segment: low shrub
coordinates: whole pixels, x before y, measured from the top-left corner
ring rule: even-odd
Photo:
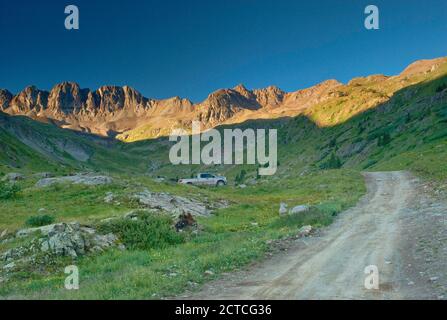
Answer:
[[[98,226],[98,231],[102,233],[113,233],[118,236],[123,243],[128,249],[135,250],[144,250],[156,248],[163,248],[184,242],[185,239],[182,234],[177,233],[172,226],[173,222],[170,217],[162,215],[144,214],[139,217],[138,220],[124,219],[119,219],[107,222]]]
[[[332,216],[336,216],[339,213],[344,209],[341,203],[335,202],[330,202],[328,203],[323,203],[315,206],[315,208],[322,212],[322,213],[327,214]]]
[[[26,225],[33,227],[39,227],[52,224],[55,220],[56,219],[52,216],[48,215],[36,215],[38,216],[33,216],[29,217],[26,221]]]
[[[236,175],[235,180],[236,185],[243,184],[244,180],[245,182],[246,174],[247,174],[246,170],[241,170],[241,172],[240,173]]]
[[[17,184],[13,184],[2,181],[0,181],[0,200],[8,200],[13,198],[16,197],[17,193],[20,192],[20,188]]]
[[[321,164],[320,167],[321,169],[325,170],[334,169],[338,169],[342,167],[342,163],[339,157],[334,153],[332,153],[328,160]]]
[[[378,137],[378,146],[384,146],[388,145],[391,141],[391,137],[389,133],[384,133],[384,134]]]

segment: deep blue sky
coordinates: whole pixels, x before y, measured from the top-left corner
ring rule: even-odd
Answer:
[[[162,0],[158,1],[130,0],[125,1],[85,0],[52,1],[0,0],[0,86],[16,93],[31,84],[47,90],[57,83],[64,81],[76,81],[83,87],[95,89],[104,84],[131,85],[148,97],[165,98],[177,95],[199,101],[216,89],[243,83],[249,88],[259,88],[274,84],[287,91],[294,91],[330,78],[346,82],[353,77],[377,73],[396,74],[413,60],[447,56],[447,0],[326,0],[322,1],[276,0]],[[369,3],[380,7],[381,30],[369,31],[364,28],[364,9]],[[64,7],[70,4],[78,5],[80,12],[80,31],[67,31],[64,27]]]

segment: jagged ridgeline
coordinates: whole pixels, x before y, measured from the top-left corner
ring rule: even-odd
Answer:
[[[82,89],[75,82],[56,85],[49,93],[30,86],[15,96],[6,90],[0,90],[0,163],[6,168],[28,168],[38,170],[42,167],[67,168],[92,168],[97,170],[122,171],[136,173],[149,172],[153,174],[172,175],[191,173],[203,168],[184,166],[173,168],[168,161],[169,143],[166,138],[173,128],[189,128],[193,120],[201,121],[203,128],[237,127],[242,128],[277,128],[279,136],[279,175],[298,175],[307,170],[331,169],[340,167],[396,169],[410,168],[434,175],[442,175],[445,169],[447,126],[447,58],[414,62],[398,76],[375,75],[351,80],[348,84],[342,84],[332,79],[307,89],[287,93],[274,86],[252,91],[240,85],[232,89],[220,90],[209,95],[205,101],[195,104],[185,99],[176,98],[160,100],[146,98],[132,88],[107,86],[94,91]],[[242,169],[249,174],[256,169],[229,166],[206,169],[238,175]]]

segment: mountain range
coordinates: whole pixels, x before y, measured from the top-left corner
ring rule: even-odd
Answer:
[[[330,120],[321,115],[316,120],[321,125],[331,125],[386,101],[399,89],[417,83],[428,74],[433,73],[442,65],[447,62],[447,57],[431,60],[423,60],[413,63],[397,76],[376,75],[353,79],[347,85],[334,80],[328,80],[309,88],[288,93],[275,86],[249,91],[242,83],[231,89],[222,89],[212,93],[202,102],[195,104],[189,100],[177,97],[161,100],[147,98],[131,87],[103,86],[96,90],[83,89],[75,82],[66,82],[55,85],[49,92],[30,86],[15,95],[5,89],[0,89],[0,110],[10,115],[22,115],[40,121],[54,124],[62,128],[69,129],[130,142],[168,135],[173,128],[189,128],[193,120],[200,120],[204,128],[209,128],[224,124],[233,124],[255,119],[270,119],[295,116],[302,114],[312,117],[316,113],[324,113],[318,106],[324,104],[329,110],[332,102],[339,105],[343,102],[343,107],[339,109],[336,117],[332,112]]]
[[[433,176],[444,175],[445,159],[447,155],[447,58],[417,61],[395,76],[374,75],[356,78],[344,84],[331,79],[313,87],[289,93],[273,87],[251,91],[240,85],[232,89],[223,89],[210,94],[206,100],[197,104],[178,98],[162,100],[148,99],[129,87],[102,87],[95,91],[80,88],[77,84],[68,82],[56,85],[49,93],[30,86],[15,96],[7,90],[0,90],[0,173],[21,170],[34,172],[38,171],[69,172],[88,170],[171,177],[188,176],[200,170],[226,174],[231,180],[245,170],[246,176],[256,177],[256,167],[225,166],[205,167],[171,166],[168,156],[171,144],[166,138],[172,128],[181,127],[188,130],[192,120],[200,120],[204,128],[214,127],[220,130],[227,127],[278,129],[278,160],[280,165],[274,178],[285,176],[298,176],[302,173],[332,167],[354,168],[358,170],[386,169],[424,171]]]

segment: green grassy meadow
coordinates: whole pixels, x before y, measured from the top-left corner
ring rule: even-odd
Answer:
[[[153,191],[161,189],[180,194],[191,192],[189,188],[198,189],[198,193],[211,199],[228,199],[232,203],[230,207],[219,210],[211,217],[197,219],[202,231],[179,244],[147,250],[111,250],[101,255],[84,257],[75,262],[79,267],[81,274],[80,290],[71,293],[63,288],[65,276],[63,272],[67,259],[56,261],[50,272],[41,273],[28,270],[18,274],[15,279],[0,287],[0,297],[64,299],[148,299],[179,294],[192,283],[200,284],[225,272],[231,271],[263,257],[268,248],[267,241],[295,235],[303,224],[320,227],[330,224],[337,214],[344,209],[355,204],[365,191],[363,180],[358,171],[346,170],[332,170],[325,172],[316,172],[299,180],[291,179],[280,183],[270,182],[263,183],[261,187],[248,187],[244,190],[234,187],[209,189],[171,185],[163,185],[145,180],[118,183],[105,187],[86,187],[62,185],[36,190],[30,182],[23,182],[21,192],[13,199],[0,203],[0,229],[8,228],[12,230],[23,227],[27,217],[43,206],[60,221],[78,221],[94,225],[99,219],[122,214],[134,208],[134,204],[125,201],[126,195],[145,187]],[[308,215],[280,217],[278,213],[279,205],[282,201],[291,205],[308,204],[313,206]],[[120,205],[106,205],[103,200],[105,192],[116,192],[122,200]],[[210,276],[205,275],[206,270],[212,270],[214,274]],[[0,252],[9,245],[0,246]]]

